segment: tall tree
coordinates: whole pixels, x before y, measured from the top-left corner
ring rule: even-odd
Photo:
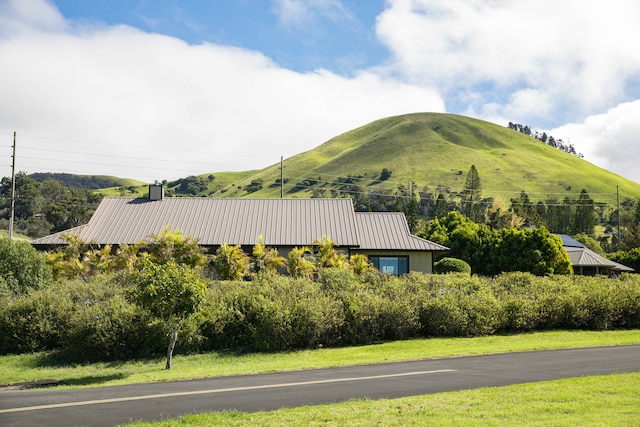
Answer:
[[[444,217],[447,213],[447,202],[445,198],[444,194],[440,193],[437,197],[435,204],[434,213],[434,219]]]
[[[590,236],[594,234],[595,222],[596,216],[594,199],[591,199],[587,191],[583,189],[580,194],[579,198],[575,204],[572,232],[573,235],[583,233]]]
[[[525,223],[525,219],[517,213],[514,208],[507,208],[506,203],[502,198],[495,198],[491,206],[487,212],[487,220],[486,222],[489,227],[493,229],[510,228],[521,228]]]
[[[157,264],[146,258],[141,261],[136,271],[132,273],[131,279],[135,286],[130,294],[131,301],[161,320],[167,329],[169,336],[165,369],[171,369],[173,352],[178,338],[178,334],[186,320],[200,310],[205,299],[206,285],[201,279],[199,271],[184,264],[176,264],[173,260],[163,264]]]
[[[480,200],[482,187],[480,177],[475,165],[472,165],[466,177],[465,184],[463,191],[461,204],[463,213],[470,217],[473,221],[478,223],[482,221],[480,217],[482,213],[478,203]]]

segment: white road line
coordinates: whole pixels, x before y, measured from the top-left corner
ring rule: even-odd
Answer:
[[[457,370],[451,369],[441,369],[443,370],[422,371],[372,376],[337,379],[318,380],[312,381],[251,386],[193,391],[168,393],[107,399],[84,401],[62,403],[34,406],[3,409],[0,409],[0,414],[7,413],[30,411],[90,405],[132,401],[194,395],[256,390],[274,388],[279,388],[333,383],[359,381],[421,375],[454,372]]]

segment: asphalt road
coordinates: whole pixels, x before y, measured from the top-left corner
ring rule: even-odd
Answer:
[[[356,398],[394,398],[407,396],[575,377],[616,373],[640,372],[640,345],[573,349],[453,358],[339,368],[217,378],[213,379],[73,390],[0,390],[0,426],[111,426],[137,420],[156,420],[191,413],[236,409],[242,411],[274,410],[283,407],[326,404]]]

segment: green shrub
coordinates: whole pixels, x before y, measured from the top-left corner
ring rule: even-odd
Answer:
[[[432,281],[430,290],[431,296],[422,302],[420,317],[424,336],[446,337],[487,335],[495,332],[500,324],[499,320],[500,306],[492,292],[478,278],[466,278],[462,276],[450,276],[444,281],[440,282]]]
[[[36,291],[10,298],[5,298],[1,305],[2,309],[0,313],[0,350],[1,354],[33,352],[59,349],[70,326],[75,309],[75,305],[68,296],[64,286],[56,285]]]
[[[358,276],[346,270],[326,268],[320,270],[317,280],[265,274],[252,281],[219,281],[208,284],[205,307],[184,325],[176,352],[186,353],[215,350],[250,351],[278,351],[307,348],[364,344],[424,336],[470,336],[551,329],[607,329],[640,327],[640,276],[626,274],[616,278],[555,275],[542,277],[527,273],[509,273],[490,278],[456,274],[438,275],[412,273],[399,277],[370,272]],[[86,283],[81,280],[66,281],[41,289],[34,289],[23,295],[6,294],[0,297],[0,350],[1,354],[57,350],[64,360],[76,362],[141,358],[164,354],[166,338],[160,324],[126,301],[124,285],[114,275],[98,275]]]
[[[3,300],[0,321],[0,350],[1,354],[58,350],[64,360],[75,362],[123,360],[150,356],[165,351],[157,344],[163,341],[161,328],[149,325],[141,311],[126,302],[123,289],[114,282],[113,276],[98,276],[87,283],[82,280],[65,281],[49,287],[20,296]]]
[[[359,345],[391,340],[405,339],[417,336],[420,329],[418,315],[419,303],[415,292],[407,287],[403,278],[382,274],[376,270],[366,272],[360,276],[342,269],[322,269],[319,279],[323,290],[331,299],[340,303],[344,320],[340,335],[340,345]]]
[[[635,248],[628,251],[619,251],[608,255],[607,257],[611,260],[632,268],[637,272],[640,272],[640,248]]]
[[[522,273],[511,273],[501,275],[491,280],[490,285],[502,308],[500,329],[507,332],[555,329],[605,329],[635,327],[640,323],[640,282],[636,275],[623,275],[619,278],[568,276],[537,277]]]
[[[162,325],[152,322],[146,313],[126,300],[126,296],[123,288],[114,283],[114,277],[110,275],[96,276],[89,282],[77,280],[66,283],[67,291],[75,302],[75,309],[71,317],[67,332],[61,342],[62,355],[65,360],[76,362],[89,362],[123,360],[143,358],[158,354],[163,354],[165,349],[162,344],[165,340]]]
[[[202,333],[211,348],[240,349],[246,351],[275,351],[333,345],[342,320],[338,304],[322,293],[314,282],[309,279],[301,278],[297,279],[274,275],[265,275],[254,281],[248,282],[216,282],[211,288],[208,300],[210,304],[206,310],[210,316],[204,323]]]
[[[44,256],[38,252],[26,241],[16,241],[4,237],[0,237],[0,277],[4,285],[2,288],[7,289],[12,293],[19,294],[25,293],[29,289],[38,289],[50,283],[52,279],[52,275],[51,270],[47,264]]]
[[[434,265],[434,272],[439,274],[454,273],[460,273],[471,274],[471,268],[469,264],[463,260],[458,259],[454,258],[445,257],[438,261]]]

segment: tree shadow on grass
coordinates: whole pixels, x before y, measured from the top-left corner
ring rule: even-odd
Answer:
[[[58,378],[54,380],[47,380],[45,384],[41,385],[35,384],[38,381],[34,381],[34,385],[39,387],[44,386],[68,385],[73,386],[85,386],[98,385],[125,378],[131,375],[125,371],[100,375],[90,375],[74,378]],[[25,358],[25,367],[36,369],[41,367],[52,368],[71,368],[83,365],[68,360],[63,353],[54,351],[55,352],[42,353],[33,358]],[[114,361],[110,362],[101,362],[102,367],[109,369],[116,369],[123,366],[125,362],[119,361]],[[25,385],[29,386],[28,381]]]
[[[92,375],[83,377],[67,379],[60,381],[60,385],[77,386],[90,386],[99,385],[110,382],[110,381],[119,380],[127,377],[129,375],[125,373],[114,373],[116,374],[100,375]]]

